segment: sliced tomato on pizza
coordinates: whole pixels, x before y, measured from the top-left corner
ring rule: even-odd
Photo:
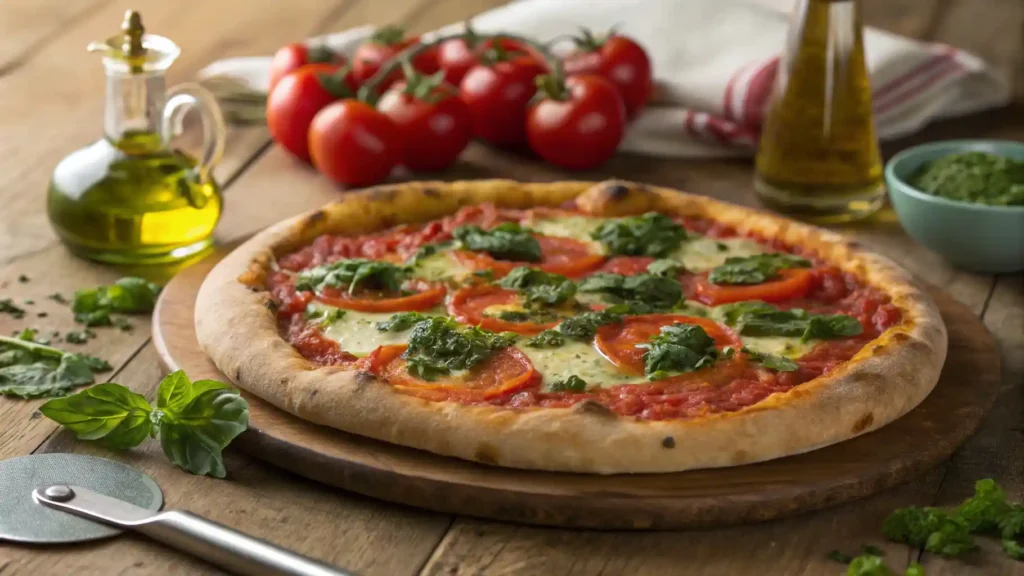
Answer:
[[[469,401],[482,401],[511,393],[531,385],[536,377],[536,373],[530,360],[523,352],[514,347],[508,347],[497,350],[479,364],[461,373],[440,377],[435,380],[425,380],[410,373],[406,359],[402,356],[406,349],[404,344],[380,347],[371,354],[371,371],[401,391],[433,400],[447,399]]]
[[[788,300],[802,298],[812,289],[814,277],[810,269],[800,268],[792,268],[779,271],[779,277],[760,284],[744,285],[720,285],[710,282],[706,273],[692,278],[692,289],[697,300],[708,305],[717,305],[741,301],[758,300],[769,302],[782,302]]]
[[[478,285],[461,288],[453,294],[448,304],[448,312],[461,323],[479,327],[496,332],[514,332],[526,335],[534,335],[544,330],[554,328],[561,319],[556,317],[548,321],[540,321],[530,318],[530,314],[522,308],[522,298],[518,292],[493,285]]]
[[[487,253],[457,250],[451,252],[452,256],[462,265],[473,270],[491,270],[496,277],[502,277],[518,266],[531,266],[547,272],[559,274],[572,278],[581,276],[599,267],[606,260],[603,255],[595,253],[591,245],[585,242],[569,238],[543,235],[534,235],[540,247],[542,256],[540,261],[534,262],[499,260]]]
[[[671,314],[654,314],[627,317],[621,322],[602,326],[597,331],[595,342],[598,349],[608,360],[625,372],[640,375],[644,374],[644,356],[646,349],[637,347],[660,333],[662,327],[678,323],[700,326],[714,340],[717,347],[722,348],[728,346],[738,348],[742,346],[740,338],[732,330],[709,319],[691,316]]]
[[[406,283],[402,289],[409,294],[383,294],[378,292],[358,291],[352,294],[338,288],[326,287],[315,298],[322,303],[340,308],[365,312],[383,312],[420,311],[432,308],[442,302],[447,294],[447,290],[444,284],[419,280],[413,280]]]

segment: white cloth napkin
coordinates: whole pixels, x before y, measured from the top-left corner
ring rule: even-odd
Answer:
[[[473,17],[473,28],[481,32],[506,32],[524,34],[544,42],[586,26],[600,33],[612,27],[642,43],[650,55],[657,86],[656,99],[632,124],[620,149],[645,155],[669,157],[698,157],[752,154],[774,80],[789,21],[783,6],[792,0],[761,0],[761,4],[740,0],[520,0]],[[944,44],[924,43],[868,27],[865,33],[866,58],[873,88],[875,119],[882,140],[907,135],[936,119],[967,114],[1010,103],[1010,83],[974,55]],[[239,81],[253,90],[266,92],[270,57],[248,57],[217,61],[200,72],[200,78],[223,76]],[[348,54],[374,30],[366,26],[314,39]],[[437,31],[443,33],[460,30],[461,23]]]

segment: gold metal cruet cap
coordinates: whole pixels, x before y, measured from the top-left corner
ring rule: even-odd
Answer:
[[[145,32],[140,13],[133,10],[127,10],[121,26],[121,32],[101,41],[91,42],[87,48],[88,52],[102,52],[104,64],[108,70],[123,73],[135,74],[147,72],[159,72],[167,69],[180,53],[180,48],[168,38]]]

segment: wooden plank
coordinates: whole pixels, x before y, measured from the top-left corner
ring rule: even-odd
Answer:
[[[29,62],[46,43],[54,41],[59,35],[82,23],[92,13],[102,8],[109,0],[92,0],[76,2],[70,11],[66,0],[10,0],[3,3],[3,17],[0,21],[0,77],[8,74]]]
[[[71,432],[62,431],[44,445],[41,451],[82,453],[118,460],[151,475],[164,492],[166,509],[185,509],[318,559],[366,575],[412,574],[422,565],[450,524],[450,518],[363,498],[310,482],[228,449],[225,462],[230,475],[224,480],[190,475],[168,463],[156,440],[148,440],[140,448],[116,454],[101,447],[76,440]],[[0,544],[0,571],[5,575],[62,574],[184,574],[217,573],[210,565],[138,537],[123,537],[93,544],[57,547],[18,547]],[[117,378],[152,401],[161,373],[154,348],[147,346]]]
[[[954,505],[972,494],[974,481],[984,478],[994,478],[1002,485],[1011,501],[1024,502],[1024,472],[1019,464],[1024,460],[1024,399],[1019,388],[1024,380],[1024,274],[1000,276],[983,319],[1000,343],[1004,374],[1002,390],[993,409],[980,431],[952,457],[936,500],[936,505]],[[925,555],[923,561],[929,575],[980,575],[985,574],[1024,575],[1024,563],[1010,559],[1001,552],[998,542],[990,539],[978,539],[983,549],[966,562]]]

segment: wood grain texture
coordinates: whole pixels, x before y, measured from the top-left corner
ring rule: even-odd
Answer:
[[[973,312],[944,293],[933,293],[950,332],[950,349],[943,375],[933,392],[916,410],[876,432],[810,453],[748,466],[670,474],[600,476],[521,471],[484,466],[371,440],[314,425],[274,408],[253,395],[245,394],[251,408],[250,429],[235,442],[245,452],[311,478],[375,497],[440,511],[544,525],[621,529],[659,529],[730,524],[768,520],[859,498],[913,477],[946,459],[980,422],[1000,383],[999,358],[995,342]],[[154,341],[164,363],[171,369],[183,369],[194,378],[226,379],[199,348],[192,321],[198,288],[223,252],[191,267],[174,278],[163,291],[154,314]]]
[[[139,448],[118,455],[93,444],[77,441],[69,431],[61,431],[43,446],[41,452],[71,452],[113,458],[151,475],[164,492],[166,509],[185,509],[284,546],[316,559],[366,575],[410,574],[422,565],[449,526],[449,518],[361,498],[316,484],[230,450],[225,461],[229,474],[225,480],[190,475],[169,464],[157,441],[148,440]],[[11,574],[179,574],[220,573],[200,561],[138,537],[127,536],[93,544],[42,548],[27,548],[0,544],[0,574]],[[147,346],[119,375],[122,382],[152,400],[162,374],[154,349]]]

